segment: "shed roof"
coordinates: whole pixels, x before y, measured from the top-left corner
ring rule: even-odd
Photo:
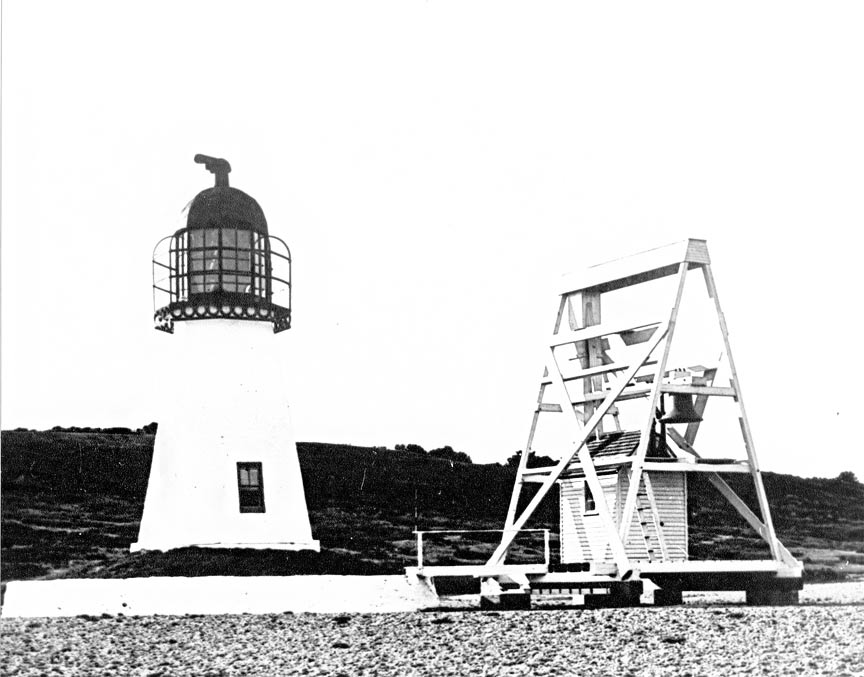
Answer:
[[[635,454],[641,435],[641,431],[614,431],[600,434],[599,438],[593,438],[586,444],[592,458],[615,456],[631,456]],[[675,458],[666,445],[662,445],[660,449],[653,452],[649,447],[649,456],[653,458]]]

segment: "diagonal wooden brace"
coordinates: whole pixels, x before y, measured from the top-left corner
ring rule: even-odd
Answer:
[[[657,371],[652,388],[650,409],[642,429],[639,443],[631,464],[631,470],[632,476],[621,514],[621,520],[619,524],[619,538],[626,543],[628,539],[636,503],[638,490],[641,480],[642,469],[644,464],[651,432],[655,418],[655,413],[662,397],[662,382],[671,346],[671,342],[687,276],[688,264],[683,262],[679,267],[677,289],[675,301],[665,326],[666,341],[662,356],[658,362]]]
[[[641,358],[633,363],[606,397],[583,428],[574,410],[559,370],[554,366],[554,355],[548,370],[558,391],[562,409],[568,409],[573,415],[571,421],[577,433],[573,438],[572,447],[552,470],[522,513],[513,523],[510,530],[505,532],[499,545],[488,561],[489,565],[502,563],[517,533],[525,524],[578,453],[589,486],[594,496],[599,515],[611,537],[610,541],[613,557],[620,572],[626,571],[629,563],[621,539],[617,537],[617,530],[587,448],[586,443],[596,427],[643,365],[649,358],[668,330],[667,322],[651,338]]]
[[[770,547],[771,543],[771,534],[767,526],[746,504],[718,473],[708,473],[707,478],[730,503],[736,510]],[[679,433],[675,430],[670,428],[666,432],[672,440],[683,449],[697,458],[702,458],[692,445]],[[786,547],[777,540],[778,551],[776,559],[789,566],[796,567],[801,565]]]
[[[764,487],[756,455],[751,431],[747,417],[740,385],[730,344],[728,330],[717,292],[710,266],[706,265],[702,268],[704,278],[709,296],[713,299],[724,344],[728,364],[731,374],[731,383],[736,393],[741,430],[758,501],[760,511],[766,532],[766,539],[774,559],[779,561],[782,559],[780,543],[776,536]]]

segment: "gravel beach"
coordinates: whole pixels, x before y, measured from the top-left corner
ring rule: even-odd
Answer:
[[[2,675],[465,675],[776,675],[864,675],[864,582],[807,586],[797,607],[748,607],[704,595],[681,607],[592,610],[362,614],[290,614],[274,615],[38,618],[2,619]]]

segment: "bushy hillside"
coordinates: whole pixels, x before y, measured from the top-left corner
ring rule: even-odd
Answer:
[[[2,580],[52,576],[117,576],[190,573],[190,566],[197,574],[338,573],[397,573],[415,560],[415,529],[501,529],[515,475],[512,467],[472,464],[420,453],[410,445],[399,450],[314,443],[297,444],[314,536],[322,542],[321,555],[273,553],[257,555],[203,551],[128,554],[128,546],[136,540],[152,455],[153,435],[142,433],[3,431],[2,436]],[[808,479],[765,473],[765,481],[778,532],[788,546],[812,565],[808,568],[820,577],[864,570],[864,486],[855,481]],[[690,483],[691,551],[694,556],[763,556],[761,541],[716,491],[699,477]],[[494,541],[495,535],[471,543],[457,539],[440,543],[429,555],[447,562],[479,561]],[[557,498],[551,495],[531,526],[557,529]],[[756,504],[745,476],[729,480],[750,505]],[[542,554],[537,543],[526,543],[516,556],[535,557]]]
[[[811,580],[830,580],[849,575],[864,576],[864,485],[847,475],[832,479],[800,477],[764,472],[763,479],[774,525],[780,539],[805,565],[805,577]],[[690,517],[690,555],[695,558],[752,557],[768,557],[768,547],[711,484],[702,475],[691,475],[688,479],[688,510]],[[759,514],[755,491],[749,475],[726,475],[725,480],[755,513]]]
[[[231,573],[254,574],[320,571],[330,573],[397,573],[415,560],[415,529],[500,529],[512,489],[513,471],[500,465],[477,465],[405,450],[310,443],[297,444],[313,532],[323,545],[321,556],[271,554],[251,559],[242,553],[201,552],[128,554],[129,545],[137,539],[152,454],[153,435],[60,432],[4,431],[2,435],[2,548],[2,576],[4,580],[46,576],[121,576],[160,571],[178,573],[194,563],[195,573]],[[551,502],[537,519],[551,526],[558,511]],[[441,558],[455,556],[456,547],[443,546],[430,554]]]

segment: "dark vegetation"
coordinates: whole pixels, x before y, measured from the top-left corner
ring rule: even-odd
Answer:
[[[836,478],[807,478],[764,472],[763,478],[775,528],[780,540],[805,566],[805,580],[835,580],[850,577],[864,577],[864,487],[851,472],[843,472]],[[689,545],[691,558],[755,558],[768,556],[768,548],[728,502],[699,474],[688,478]],[[724,478],[755,513],[759,514],[757,499],[749,475],[732,475]]]
[[[2,436],[2,580],[64,576],[118,577],[156,574],[253,575],[319,572],[341,574],[398,573],[416,560],[414,529],[500,529],[508,504],[514,472],[498,464],[479,465],[453,458],[447,446],[442,455],[431,452],[309,443],[297,444],[314,536],[322,542],[321,554],[198,550],[128,554],[129,545],[136,541],[149,472],[154,436],[138,433],[3,431]],[[429,544],[426,561],[478,561],[493,550],[494,534],[461,540],[446,537]],[[557,509],[552,502],[538,518],[538,526],[552,526],[557,520]],[[542,560],[542,538],[525,546],[523,555]]]
[[[2,434],[2,580],[48,577],[122,577],[146,575],[253,575],[304,573],[366,574],[399,572],[416,560],[414,529],[501,529],[507,509],[518,456],[513,454],[505,465],[479,465],[448,446],[428,453],[417,445],[399,445],[393,449],[310,443],[297,444],[313,531],[322,544],[322,553],[223,551],[192,548],[164,553],[128,553],[128,546],[136,540],[149,471],[154,436],[148,432],[120,432],[111,429],[95,432],[5,430]],[[864,487],[848,472],[835,479],[809,479],[767,473],[763,474],[779,537],[806,565],[807,577],[826,580],[864,573]],[[698,476],[689,484],[690,544],[692,558],[764,557],[767,551],[758,537],[713,487]],[[470,537],[445,535],[427,539],[426,562],[477,563],[490,554],[499,535],[481,532]],[[557,496],[550,496],[529,527],[551,529],[554,562],[558,515]],[[528,534],[513,554],[514,561],[541,561],[543,536]],[[756,500],[747,477],[733,476],[729,483],[755,511]],[[552,461],[532,457],[531,466]]]

